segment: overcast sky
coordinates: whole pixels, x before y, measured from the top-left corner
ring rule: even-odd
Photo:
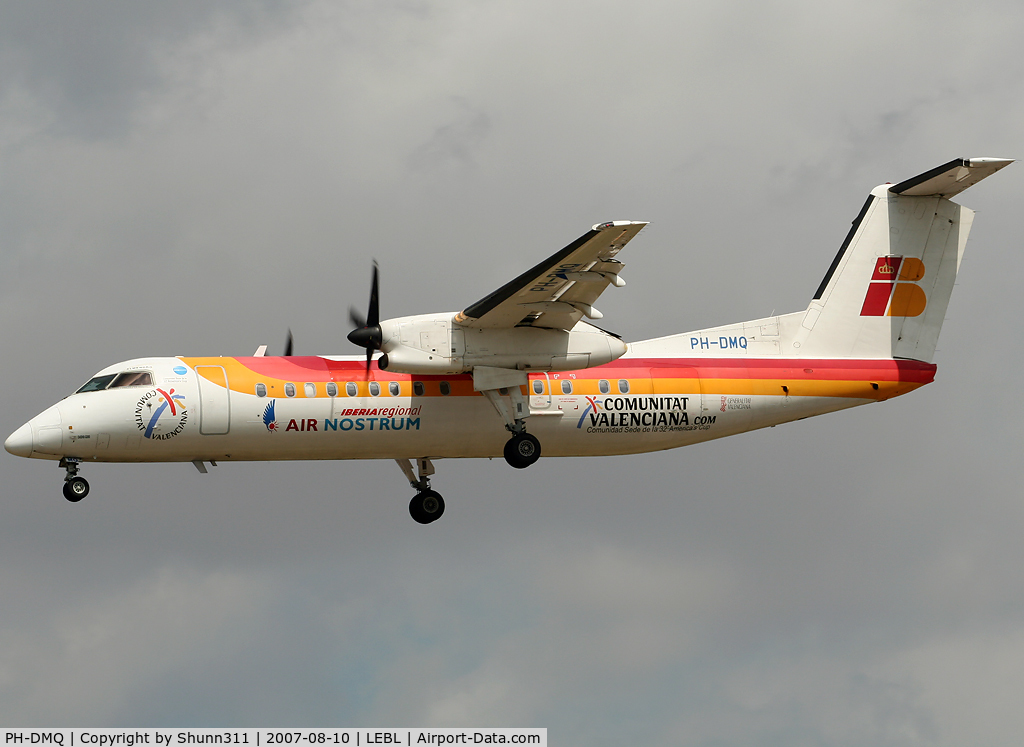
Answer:
[[[545,726],[556,745],[1014,745],[1024,731],[1024,496],[1021,489],[1021,225],[1024,167],[1016,164],[959,196],[978,213],[939,346],[937,382],[902,399],[676,451],[605,459],[545,460],[519,473],[501,461],[441,461],[433,484],[447,499],[445,519],[425,528],[408,518],[409,487],[394,462],[223,464],[202,476],[190,465],[87,465],[92,494],[75,506],[62,499],[57,466],[0,453],[0,722],[10,725]],[[628,285],[601,296],[605,326],[635,340],[805,308],[870,189],[964,156],[1024,157],[1024,9],[1016,2],[511,2],[0,2],[0,431],[3,437],[110,363],[145,355],[249,355],[262,343],[279,354],[290,326],[299,353],[349,353],[347,306],[365,306],[372,259],[380,262],[383,315],[462,309],[604,220],[652,221],[622,255]]]

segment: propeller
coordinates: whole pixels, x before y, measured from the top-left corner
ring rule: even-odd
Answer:
[[[289,327],[286,342],[286,343],[283,355],[286,357],[289,357],[293,355],[293,336],[291,331]]]
[[[373,352],[380,349],[383,343],[383,335],[379,322],[379,294],[378,265],[374,260],[369,306],[368,313],[365,319],[354,307],[350,307],[350,319],[355,328],[348,334],[347,339],[354,344],[366,349],[366,375],[369,375]]]

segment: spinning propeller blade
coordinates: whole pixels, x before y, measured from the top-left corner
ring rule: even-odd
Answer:
[[[369,306],[367,315],[364,319],[355,308],[350,308],[350,319],[355,328],[348,334],[347,339],[355,345],[362,347],[366,350],[366,375],[369,375],[373,352],[381,348],[383,341],[382,332],[379,322],[379,288],[378,265],[374,260]]]

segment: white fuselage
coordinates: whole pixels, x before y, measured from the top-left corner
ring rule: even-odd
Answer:
[[[286,358],[146,358],[118,364],[98,373],[149,372],[152,382],[73,394],[37,416],[12,436],[21,455],[47,459],[71,457],[87,461],[126,462],[500,457],[508,436],[501,417],[485,396],[473,390],[471,375],[425,376],[395,374],[372,367],[367,377],[361,357],[308,357]],[[629,354],[607,365],[578,371],[533,373],[523,390],[530,400],[529,430],[542,442],[545,456],[591,456],[635,453],[674,448],[883,399],[929,382],[935,366],[916,363],[909,372],[894,361],[851,361],[726,358],[640,358]]]

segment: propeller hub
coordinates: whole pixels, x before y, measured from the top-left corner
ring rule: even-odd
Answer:
[[[375,325],[365,326],[352,330],[347,337],[349,341],[358,346],[370,350],[379,350],[383,342],[383,335],[380,325],[376,324]]]

